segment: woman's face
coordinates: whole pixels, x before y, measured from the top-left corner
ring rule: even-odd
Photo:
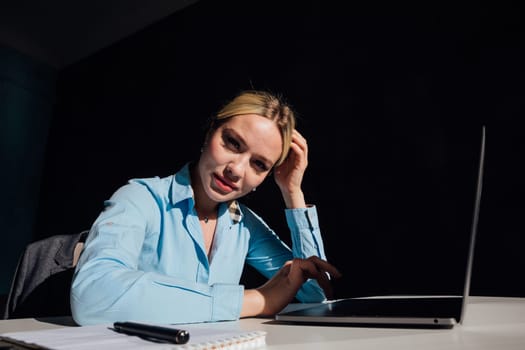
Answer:
[[[206,146],[201,155],[198,166],[198,171],[203,188],[208,197],[215,202],[223,202],[238,198],[248,193],[261,184],[279,158],[282,150],[282,139],[277,125],[270,119],[254,114],[247,114],[233,117],[220,126],[209,138]]]

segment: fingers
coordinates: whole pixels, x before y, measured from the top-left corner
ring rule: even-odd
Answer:
[[[323,290],[328,299],[332,299],[331,298],[333,294],[331,285],[329,280],[328,275],[318,268],[312,261],[307,260],[303,260],[294,265],[298,268],[302,270],[303,284],[308,279],[315,279]]]
[[[291,148],[297,153],[300,154],[304,154],[304,158],[306,161],[308,153],[308,148],[306,139],[296,130],[294,130],[292,136]]]
[[[323,290],[325,294],[328,299],[333,299],[333,288],[331,282],[331,277],[336,278],[340,278],[342,275],[335,267],[326,261],[319,258],[320,257],[313,256],[307,259],[314,265],[317,270],[317,273],[315,277],[311,277],[316,279],[319,285]]]
[[[293,278],[300,277],[302,280],[301,284],[310,278],[316,280],[325,293],[328,299],[332,299],[332,287],[330,281],[330,276],[337,278],[341,277],[341,273],[332,265],[326,261],[314,256],[307,259],[294,259],[289,266],[289,277],[293,282]]]
[[[308,279],[315,279],[323,290],[327,299],[332,299],[332,289],[329,276],[340,277],[341,275],[337,269],[329,263],[317,257],[313,256],[306,259],[297,258],[286,262],[278,272],[273,277],[256,290],[263,298],[262,311],[258,311],[259,314],[272,315],[281,310],[293,299],[297,292]]]
[[[326,273],[335,278],[340,278],[342,275],[340,271],[334,266],[325,260],[322,259],[316,256],[311,256],[306,260],[310,261],[316,265],[318,269]]]
[[[275,168],[274,177],[280,187],[288,192],[297,192],[297,189],[300,188],[305,170],[308,165],[308,147],[305,139],[297,130],[293,130],[289,153],[283,163]]]
[[[294,130],[292,134],[292,142],[295,142],[300,145],[305,147],[307,146],[307,142],[304,136],[301,134],[296,130]]]

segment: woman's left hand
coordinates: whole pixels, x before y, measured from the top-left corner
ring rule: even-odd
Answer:
[[[265,284],[255,289],[262,297],[262,309],[259,314],[266,315],[274,315],[280,311],[293,300],[297,292],[308,279],[315,279],[323,290],[327,299],[332,299],[332,288],[330,278],[340,278],[341,274],[334,266],[316,256],[312,256],[306,259],[302,259],[296,258],[285,263],[281,269],[269,280]]]
[[[274,169],[274,178],[283,195],[283,197],[288,208],[297,208],[305,206],[304,199],[301,186],[305,170],[308,164],[308,148],[306,140],[297,130],[293,130],[292,139],[289,154],[283,163]]]

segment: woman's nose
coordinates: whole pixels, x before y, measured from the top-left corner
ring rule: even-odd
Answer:
[[[227,172],[227,175],[232,179],[230,180],[236,181],[240,178],[241,178],[244,172],[244,170],[246,166],[246,161],[243,157],[239,157],[233,161],[230,162],[226,168]]]

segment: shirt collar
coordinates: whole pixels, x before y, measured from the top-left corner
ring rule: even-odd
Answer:
[[[172,183],[171,190],[171,200],[173,205],[179,202],[186,200],[191,200],[191,205],[194,206],[194,201],[193,190],[191,186],[190,163],[186,163],[175,175]],[[226,203],[230,217],[234,224],[239,223],[242,219],[243,215],[241,210],[240,205],[237,200],[233,200],[227,203]]]
[[[239,204],[237,200],[233,200],[229,202],[228,206],[228,210],[230,214],[230,217],[234,224],[239,223],[243,217],[241,209]]]

